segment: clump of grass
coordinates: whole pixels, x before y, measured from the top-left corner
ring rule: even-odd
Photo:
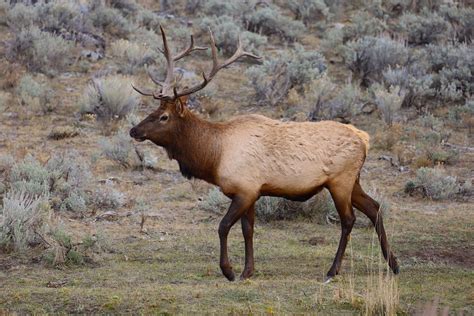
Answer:
[[[419,192],[426,197],[435,200],[439,200],[451,198],[460,192],[460,187],[456,180],[456,178],[452,176],[446,175],[444,171],[438,168],[430,168],[422,167],[417,170],[415,179],[408,181],[405,186],[405,192],[410,193]]]
[[[85,90],[83,95],[79,102],[80,107],[82,114],[90,113],[95,114],[99,120],[109,122],[114,119],[122,119],[137,107],[140,98],[134,93],[130,84],[131,80],[122,76],[110,76],[102,79],[94,79]]]
[[[398,280],[392,273],[379,252],[378,256],[378,262],[377,267],[374,267],[374,258],[373,252],[378,250],[373,248],[377,248],[377,239],[374,235],[372,239],[372,254],[367,263],[367,267],[369,272],[367,278],[367,285],[363,294],[364,310],[365,315],[396,315],[400,308],[399,289]]]
[[[20,80],[16,90],[20,98],[21,104],[25,106],[40,110],[44,113],[52,112],[54,110],[55,106],[52,101],[54,95],[53,91],[50,86],[46,83],[42,83],[36,80],[30,75],[26,73]]]

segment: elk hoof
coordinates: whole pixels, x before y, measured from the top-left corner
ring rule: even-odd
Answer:
[[[322,283],[324,284],[328,284],[332,281],[333,277],[329,276],[328,276],[324,279],[326,280]]]
[[[248,279],[253,276],[253,270],[244,270],[240,276],[240,280],[244,280]]]
[[[232,272],[232,268],[222,268],[222,272],[226,278],[230,281],[234,281],[235,279],[235,275],[233,271]]]
[[[397,275],[401,272],[400,271],[398,264],[397,266],[393,268],[393,272],[396,276]]]

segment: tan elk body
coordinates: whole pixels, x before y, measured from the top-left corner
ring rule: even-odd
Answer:
[[[226,122],[214,123],[201,119],[187,108],[187,95],[204,88],[220,69],[224,68],[243,56],[259,58],[243,51],[240,41],[236,53],[222,64],[218,63],[216,46],[211,32],[211,47],[213,66],[209,74],[203,73],[203,83],[179,92],[175,85],[174,62],[203,47],[195,47],[192,36],[190,47],[174,56],[170,52],[163,29],[161,29],[164,45],[164,54],[168,62],[167,77],[163,83],[152,77],[153,81],[163,87],[159,92],[146,92],[134,87],[140,93],[162,101],[158,109],[129,131],[130,135],[138,141],[149,140],[165,149],[171,159],[177,160],[183,175],[189,178],[195,177],[217,185],[232,201],[228,211],[219,225],[220,251],[220,266],[224,275],[230,280],[235,280],[227,252],[227,236],[232,226],[240,219],[245,242],[245,267],[240,278],[249,278],[254,272],[253,243],[253,231],[255,216],[254,203],[262,196],[277,196],[300,201],[307,200],[325,187],[330,192],[341,220],[342,233],[335,259],[327,275],[330,279],[338,273],[349,236],[355,220],[353,205],[369,217],[375,226],[383,253],[394,273],[398,273],[398,265],[395,257],[389,248],[378,204],[363,191],[359,183],[360,172],[369,148],[369,135],[353,126],[330,121],[314,122],[282,122],[259,115],[238,116]]]

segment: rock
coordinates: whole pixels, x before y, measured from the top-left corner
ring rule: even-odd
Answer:
[[[86,58],[94,62],[95,62],[103,58],[105,56],[101,53],[96,51],[87,50],[83,50],[82,52],[81,50],[81,56]]]

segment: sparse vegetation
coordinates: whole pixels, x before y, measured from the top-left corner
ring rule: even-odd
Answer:
[[[474,105],[474,11],[471,1],[413,0],[341,1],[313,0],[237,1],[215,0],[138,1],[134,0],[40,1],[0,1],[0,175],[0,314],[324,314],[415,315],[429,302],[428,312],[448,310],[452,314],[473,315],[470,278],[474,257],[465,246],[472,236]],[[322,284],[339,239],[339,217],[326,190],[305,202],[293,202],[280,198],[260,197],[254,234],[256,270],[251,281],[228,283],[222,279],[218,266],[219,237],[216,230],[231,201],[218,190],[200,181],[184,179],[165,151],[148,142],[136,143],[128,135],[130,127],[159,107],[159,101],[137,95],[130,85],[156,90],[145,73],[163,81],[166,68],[159,25],[164,27],[174,54],[186,48],[193,33],[196,46],[209,46],[208,27],[214,32],[220,63],[234,53],[240,35],[245,50],[263,57],[261,61],[235,63],[198,94],[190,96],[188,107],[209,121],[224,121],[238,114],[262,114],[284,122],[332,120],[349,123],[369,133],[372,140],[360,177],[369,195],[379,202],[388,238],[402,266],[399,276],[388,275],[370,219],[354,208],[357,217],[339,274],[330,284]],[[175,64],[175,71],[183,74],[179,89],[202,82],[201,72],[210,70],[209,51],[195,52]],[[229,253],[237,275],[244,263],[239,221],[229,236]]]

